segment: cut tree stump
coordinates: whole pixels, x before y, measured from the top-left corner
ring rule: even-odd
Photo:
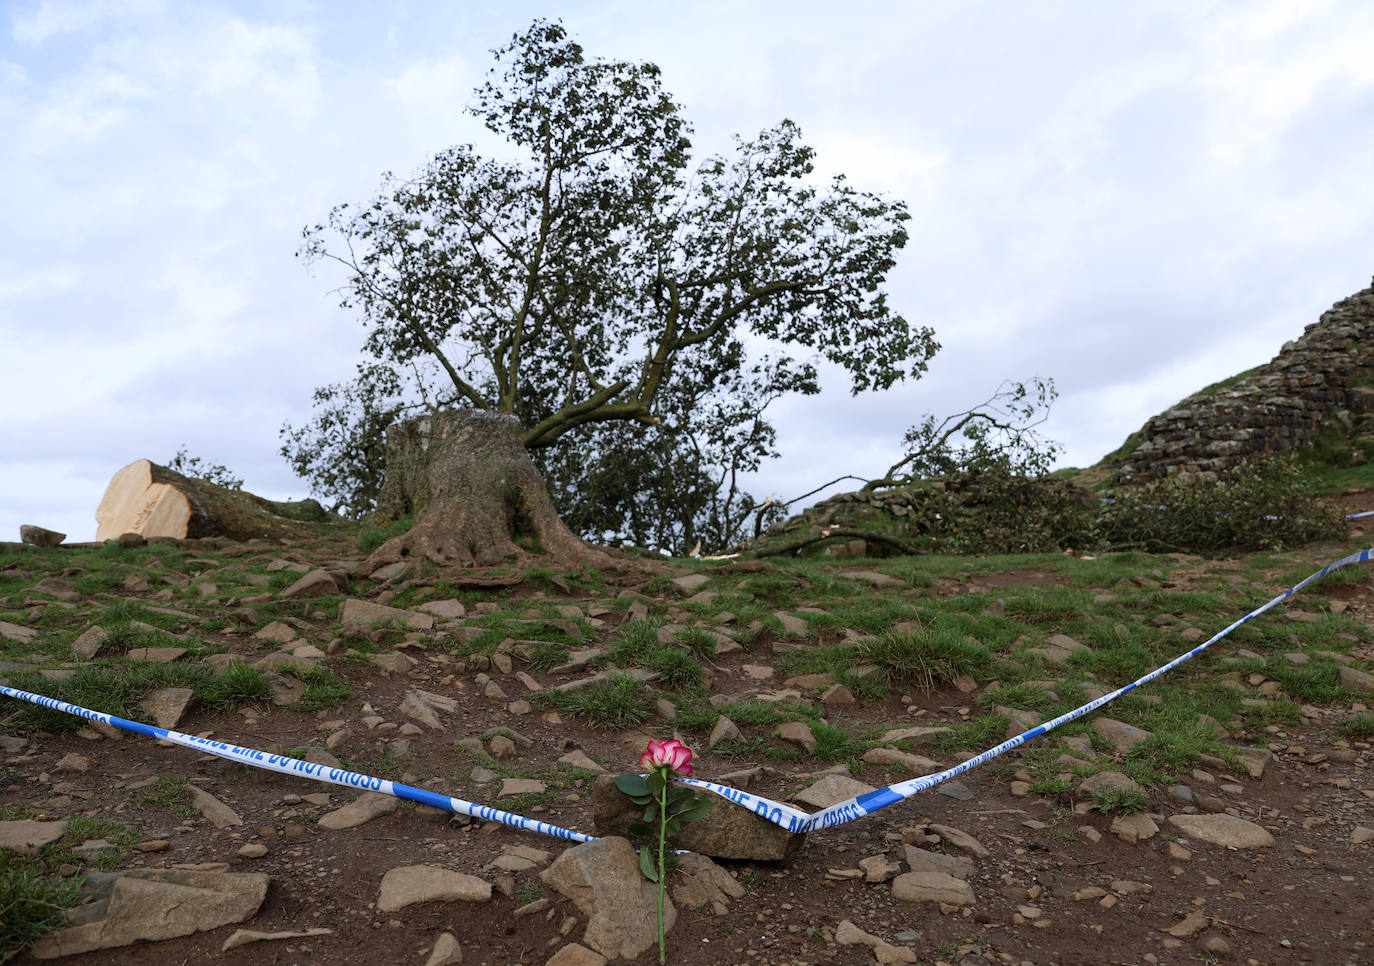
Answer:
[[[586,545],[560,520],[543,480],[522,442],[518,419],[505,413],[467,409],[438,411],[395,424],[387,430],[386,478],[378,501],[378,518],[385,523],[411,515],[415,521],[411,529],[377,547],[363,568],[366,573],[399,560],[421,558],[445,568],[467,568],[506,564],[551,566],[571,570],[586,567],[621,569],[626,562],[602,548]]]
[[[179,539],[218,536],[239,540],[256,538],[297,539],[319,531],[318,525],[330,521],[327,512],[314,500],[274,502],[241,490],[231,490],[200,479],[191,478],[142,458],[120,469],[112,478],[96,512],[98,541],[117,538],[124,533],[135,533],[145,537],[173,537]]]

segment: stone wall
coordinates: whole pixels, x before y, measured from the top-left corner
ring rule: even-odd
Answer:
[[[1374,285],[1337,303],[1295,341],[1287,343],[1272,361],[1244,379],[1211,394],[1197,393],[1148,421],[1137,434],[1138,444],[1118,467],[1118,480],[1128,483],[1186,474],[1209,480],[1218,471],[1246,459],[1268,455],[1290,455],[1337,421],[1347,425],[1374,412],[1374,389],[1364,385],[1374,373],[1374,290]]]

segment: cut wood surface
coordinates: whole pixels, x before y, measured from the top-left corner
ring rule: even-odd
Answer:
[[[299,537],[319,524],[328,522],[329,517],[316,501],[274,502],[241,490],[231,490],[200,479],[191,478],[142,458],[120,469],[113,477],[96,512],[97,540],[115,539],[127,532],[143,536],[177,538],[223,536],[239,539]]]

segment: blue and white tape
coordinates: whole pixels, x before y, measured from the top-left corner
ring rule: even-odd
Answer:
[[[179,745],[253,767],[391,796],[444,810],[551,836],[583,842],[591,841],[594,837],[490,807],[476,804],[396,782],[281,755],[139,723],[0,684],[0,694]]]
[[[838,803],[811,814],[784,803],[702,779],[680,778],[680,783],[710,791],[793,832],[805,833],[853,821],[871,814],[964,773],[1088,713],[1175,668],[1230,634],[1237,628],[1289,598],[1313,582],[1343,566],[1374,560],[1374,548],[1366,548],[1331,563],[1183,654],[1125,686],[1034,727],[944,771],[904,781]],[[532,832],[580,842],[592,841],[595,837],[500,810],[383,779],[142,724],[0,684],[0,694],[200,751],[250,766],[367,791],[372,791]]]

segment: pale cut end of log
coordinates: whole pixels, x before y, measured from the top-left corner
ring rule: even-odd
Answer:
[[[166,537],[185,538],[192,513],[190,502],[185,495],[169,484],[154,482],[152,476],[152,462],[142,458],[120,469],[111,480],[96,512],[97,528],[96,541],[115,539],[125,533],[136,533],[144,537]]]

